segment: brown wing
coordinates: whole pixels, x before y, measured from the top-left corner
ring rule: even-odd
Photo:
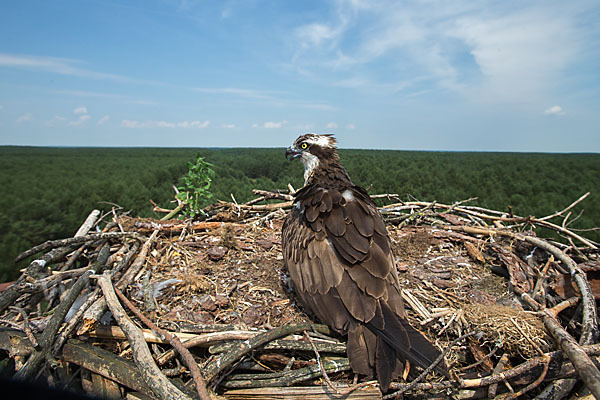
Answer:
[[[397,355],[419,365],[426,367],[440,354],[420,333],[412,328],[406,321],[397,275],[385,224],[374,203],[362,189],[353,186],[342,190],[321,188],[309,185],[297,193],[297,205],[288,215],[284,224],[282,240],[284,259],[299,298],[319,319],[342,334],[348,334],[348,355],[354,372],[372,376],[375,372],[383,390],[387,388],[394,372],[400,370],[401,364],[396,362]]]

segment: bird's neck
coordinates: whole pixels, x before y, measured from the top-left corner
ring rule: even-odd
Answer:
[[[321,160],[317,165],[310,169],[305,167],[305,186],[312,184],[328,188],[338,188],[352,186],[354,186],[345,168],[336,160],[331,161]]]

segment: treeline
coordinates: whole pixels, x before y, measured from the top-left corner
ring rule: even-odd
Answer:
[[[0,147],[0,281],[12,280],[18,274],[12,260],[18,253],[46,240],[72,236],[89,212],[95,208],[109,211],[114,204],[121,206],[135,216],[155,217],[149,199],[166,208],[173,208],[173,186],[187,170],[187,161],[193,161],[197,152],[213,165],[216,175],[212,188],[215,199],[230,200],[232,194],[239,203],[252,199],[252,189],[285,189],[290,182],[296,188],[303,186],[302,167],[299,162],[290,163],[285,159],[283,149],[105,148],[64,148]],[[370,193],[398,193],[402,199],[415,199],[449,203],[477,196],[476,205],[501,210],[511,206],[515,214],[543,216],[563,208],[587,191],[593,192],[582,206],[575,208],[573,218],[584,207],[586,212],[572,226],[579,228],[588,228],[600,225],[600,154],[556,154],[420,152],[370,150],[340,150],[341,157],[355,183],[370,188]],[[589,232],[586,236],[600,241],[600,232]]]

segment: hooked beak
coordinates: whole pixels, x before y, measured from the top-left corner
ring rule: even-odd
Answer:
[[[291,161],[301,156],[301,153],[295,146],[291,146],[287,148],[285,154],[286,158],[290,160]]]

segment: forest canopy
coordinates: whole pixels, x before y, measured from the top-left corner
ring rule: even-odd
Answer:
[[[110,210],[115,204],[131,212],[132,216],[155,217],[150,200],[165,208],[173,208],[173,189],[198,154],[213,165],[215,176],[210,189],[215,200],[231,200],[232,194],[239,203],[252,199],[252,189],[286,189],[289,182],[298,189],[303,183],[301,163],[286,161],[283,149],[146,148],[53,148],[0,146],[0,186],[3,192],[0,198],[0,282],[14,279],[19,273],[12,260],[18,253],[44,241],[72,236],[92,209]],[[583,229],[600,225],[600,154],[483,153],[477,152],[430,152],[341,149],[340,155],[354,182],[369,189],[370,193],[396,193],[404,200],[414,199],[447,203],[477,197],[471,204],[504,211],[510,205],[514,214],[543,216],[565,207],[589,190],[592,194],[572,212],[574,219],[583,208],[585,212],[570,228]],[[600,232],[587,232],[584,236],[599,241]]]

